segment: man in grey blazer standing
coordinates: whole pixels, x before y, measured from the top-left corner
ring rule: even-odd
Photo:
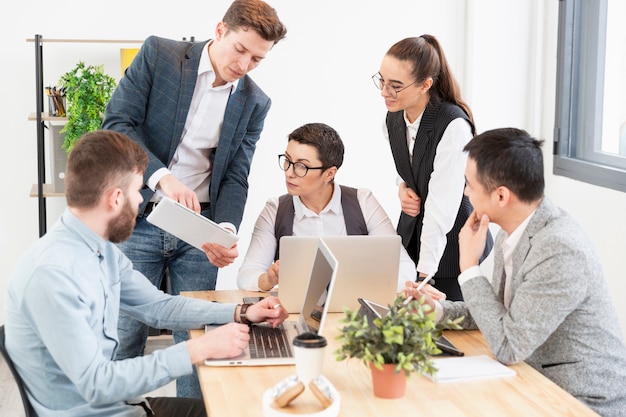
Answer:
[[[133,235],[119,246],[135,265],[155,286],[160,287],[165,274],[169,274],[172,294],[178,294],[182,291],[215,289],[218,268],[231,264],[238,255],[237,247],[228,248],[206,243],[204,253],[166,233],[147,222],[146,217],[165,195],[236,232],[242,218],[248,190],[248,176],[254,151],[272,101],[246,74],[258,66],[275,44],[285,37],[286,29],[273,8],[261,0],[235,0],[217,25],[214,39],[203,42],[181,42],[152,36],[147,39],[125,73],[107,106],[102,128],[122,132],[138,143],[149,154],[149,163],[144,175],[143,198]],[[121,312],[118,331],[120,342],[118,359],[142,355],[149,329],[146,325],[130,318]],[[196,373],[177,381],[177,395],[187,397],[201,397]],[[187,332],[174,332],[175,342],[188,339]],[[143,294],[135,294],[139,304]]]
[[[544,196],[543,160],[540,141],[517,129],[496,129],[479,134],[464,147],[468,154],[465,192],[475,210],[466,223],[459,236],[461,273],[458,278],[465,302],[432,301],[427,294],[416,292],[414,284],[407,284],[407,294],[417,297],[424,295],[441,320],[465,316],[462,326],[467,329],[480,328],[497,360],[507,364],[526,362],[604,417],[626,417],[626,348],[599,259],[587,235],[573,219]],[[478,260],[482,254],[490,221],[502,227],[496,238],[494,249],[494,270],[491,282],[481,272]]]

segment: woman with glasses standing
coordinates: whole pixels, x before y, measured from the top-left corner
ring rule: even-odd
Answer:
[[[357,235],[396,235],[395,230],[389,218],[370,190],[340,186],[335,181],[335,177],[343,162],[344,148],[342,140],[334,129],[322,123],[304,124],[289,134],[287,147],[284,153],[278,156],[278,167],[285,172],[285,182],[288,193],[280,197],[270,198],[256,221],[250,244],[237,278],[238,288],[255,291],[270,291],[278,284],[279,276],[278,244],[281,237],[287,235],[306,236]],[[414,264],[404,249],[401,255],[397,290],[403,291],[405,281],[417,279]]]
[[[419,277],[433,276],[431,283],[451,300],[463,300],[457,280],[459,273],[458,233],[473,209],[464,193],[464,174],[467,156],[462,149],[476,133],[471,110],[461,97],[460,89],[448,66],[445,56],[437,39],[429,34],[401,40],[392,46],[383,57],[379,72],[372,77],[376,87],[380,89],[388,111],[383,131],[389,141],[396,168],[401,180],[398,192],[402,210],[397,229],[402,238],[403,244],[415,264]],[[490,235],[484,257],[489,253],[492,245]]]

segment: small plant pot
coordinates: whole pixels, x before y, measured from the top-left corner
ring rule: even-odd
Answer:
[[[396,364],[383,364],[383,371],[377,369],[373,363],[370,363],[370,367],[372,375],[373,386],[374,394],[376,397],[389,399],[400,398],[405,395],[407,378],[404,372],[395,373]]]

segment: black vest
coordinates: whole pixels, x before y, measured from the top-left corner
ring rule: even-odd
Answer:
[[[414,147],[412,162],[409,158],[409,153],[406,136],[406,125],[402,111],[388,113],[386,121],[391,149],[396,167],[398,173],[405,183],[419,195],[421,199],[420,214],[414,218],[401,212],[397,230],[410,257],[417,263],[419,258],[420,242],[424,213],[424,204],[428,196],[428,184],[434,168],[434,161],[437,147],[447,126],[456,118],[462,118],[467,121],[474,134],[474,126],[462,109],[456,105],[431,99],[424,112],[417,134]],[[453,227],[448,233],[446,247],[439,264],[438,271],[435,276],[435,286],[443,291],[437,283],[437,279],[448,278],[456,280],[460,272],[459,261],[458,234],[473,209],[467,197],[463,195]],[[484,257],[489,253],[492,245],[491,235],[489,235]]]
[[[357,189],[345,186],[340,186],[341,190],[341,201],[346,229],[348,235],[369,235],[367,227],[357,196]],[[276,261],[279,256],[280,237],[284,236],[291,236],[293,232],[293,221],[295,213],[293,202],[293,196],[286,194],[279,197],[279,203],[276,216],[275,225],[275,234],[277,245],[275,256]]]

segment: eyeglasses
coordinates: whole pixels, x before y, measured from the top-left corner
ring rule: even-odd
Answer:
[[[385,83],[379,72],[371,76],[375,86],[380,90],[385,89],[389,94],[393,96],[393,98],[397,98],[397,96],[400,92],[417,83],[419,81],[416,81],[406,86],[401,88],[397,88],[391,85]]]
[[[309,170],[323,170],[327,168],[323,166],[319,167],[307,167],[304,163],[300,162],[293,162],[284,154],[279,154],[278,159],[279,166],[283,171],[287,171],[293,165],[293,171],[296,176],[301,178],[306,176]]]

